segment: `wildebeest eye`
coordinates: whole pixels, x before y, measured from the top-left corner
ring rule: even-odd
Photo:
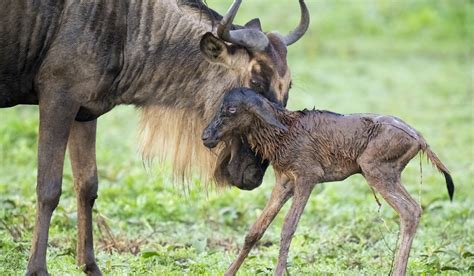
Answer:
[[[260,82],[254,79],[251,79],[251,88],[258,91],[258,92],[262,92],[264,89],[263,84]]]
[[[229,107],[227,111],[231,114],[232,114],[236,113],[237,109],[236,107]]]

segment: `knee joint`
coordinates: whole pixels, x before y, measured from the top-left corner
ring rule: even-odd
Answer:
[[[284,229],[281,233],[281,242],[286,241],[288,241],[292,239],[294,232],[295,231],[290,230],[286,230]]]
[[[253,244],[257,242],[259,238],[259,236],[260,236],[258,232],[251,232],[253,233],[248,233],[245,238],[245,243],[248,244]]]
[[[49,187],[47,187],[43,185],[38,185],[37,190],[38,203],[39,203],[52,209],[53,210],[56,208],[59,202],[61,193],[61,184],[59,181],[59,184],[52,185]]]
[[[98,184],[98,180],[96,176],[94,176],[84,181],[78,180],[76,180],[76,192],[78,193],[79,197],[87,200],[91,200],[92,202],[97,198]]]
[[[414,207],[412,212],[414,217],[416,219],[417,223],[420,219],[423,211],[421,207],[420,207],[417,203]]]
[[[417,204],[412,206],[408,209],[409,211],[410,212],[406,214],[403,219],[403,223],[405,228],[410,231],[415,231],[419,223],[422,213],[422,208]]]

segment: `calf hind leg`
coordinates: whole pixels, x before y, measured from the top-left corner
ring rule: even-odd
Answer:
[[[96,134],[96,120],[88,122],[74,122],[71,129],[68,146],[74,179],[74,185],[76,193],[78,214],[77,264],[82,267],[87,274],[92,275],[102,275],[95,261],[93,245],[92,220],[92,210],[96,197],[97,199],[98,182],[96,162],[95,142]]]
[[[391,178],[382,179],[365,174],[365,177],[370,185],[376,189],[383,197],[386,201],[400,216],[400,244],[396,254],[395,262],[392,274],[395,275],[406,275],[407,264],[411,247],[422,212],[422,210],[418,203],[414,200],[402,185],[400,181],[400,176],[398,175]]]

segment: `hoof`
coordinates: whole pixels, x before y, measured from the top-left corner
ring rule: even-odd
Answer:
[[[102,274],[99,268],[96,263],[93,263],[85,265],[84,271],[87,275],[94,276],[102,276]]]
[[[28,270],[25,275],[30,276],[49,276],[49,274],[46,269],[28,269]]]

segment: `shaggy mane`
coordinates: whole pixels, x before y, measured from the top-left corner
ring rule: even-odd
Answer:
[[[201,139],[201,133],[205,126],[201,120],[197,120],[198,116],[190,115],[191,110],[181,110],[169,107],[151,106],[142,108],[139,126],[139,149],[142,154],[144,160],[149,163],[157,157],[158,163],[162,163],[168,160],[171,162],[174,180],[179,183],[187,183],[192,180],[192,177],[198,177],[204,183],[212,183],[217,184],[213,177],[217,159],[219,153],[222,148],[218,148],[212,151],[203,146]]]
[[[214,176],[219,154],[224,150],[224,145],[212,150],[207,149],[201,141],[202,131],[213,116],[219,105],[225,92],[234,87],[241,86],[240,80],[236,73],[220,65],[215,65],[208,62],[202,57],[183,60],[181,64],[176,64],[176,58],[162,60],[163,68],[167,66],[176,66],[182,69],[175,72],[180,77],[172,78],[165,78],[163,82],[174,83],[173,91],[182,91],[172,96],[168,95],[169,101],[158,99],[153,103],[140,107],[141,111],[138,136],[139,142],[139,149],[145,163],[149,164],[154,160],[160,163],[170,162],[172,169],[173,182],[186,184],[191,182],[195,177],[199,177],[202,183],[213,184],[218,188],[227,186],[230,184]],[[186,18],[191,35],[185,36],[189,40],[201,38],[201,34],[215,29],[222,16],[210,8],[202,0],[176,0],[177,5],[183,8],[190,16]],[[200,55],[199,48],[193,49],[197,44],[188,42],[187,54],[191,56],[195,53]],[[174,100],[180,96],[186,97],[182,102]],[[201,24],[194,24],[197,18]],[[205,75],[201,75],[204,71]],[[179,79],[179,83],[175,83]]]

